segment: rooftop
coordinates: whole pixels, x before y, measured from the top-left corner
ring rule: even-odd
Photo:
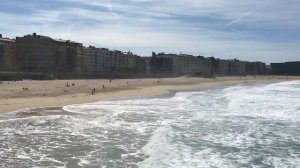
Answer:
[[[4,38],[0,38],[0,41],[5,42],[15,42],[15,40],[14,39]]]

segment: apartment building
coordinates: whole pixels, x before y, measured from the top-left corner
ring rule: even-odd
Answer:
[[[17,37],[16,40],[17,63],[19,71],[28,72],[56,73],[80,73],[82,68],[83,47],[81,43],[74,42],[69,40],[60,40],[62,39],[57,40],[46,36],[38,35],[35,33],[21,37]]]
[[[96,57],[97,49],[95,47],[91,46],[87,47],[83,47],[83,73],[91,73],[95,72],[96,66]]]
[[[153,69],[157,69],[161,72],[170,72],[176,75],[192,75],[194,74],[207,75],[210,73],[210,69],[211,65],[210,60],[200,56],[196,57],[191,55],[181,54],[182,55],[171,54],[159,53],[157,54],[153,53],[152,58],[153,65],[157,64],[156,65],[156,68],[154,65]]]
[[[15,49],[16,45],[15,40],[7,38],[3,38],[1,33],[0,36],[0,71],[15,71],[17,70],[16,55],[16,51]]]
[[[294,62],[277,63],[271,63],[271,73],[274,75],[295,75],[299,76],[300,74],[300,61],[296,61]]]

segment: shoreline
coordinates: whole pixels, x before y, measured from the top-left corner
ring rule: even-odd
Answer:
[[[196,78],[183,77],[177,78],[147,79],[131,79],[117,80],[113,81],[110,88],[106,90],[100,91],[93,95],[87,92],[91,90],[90,83],[101,83],[101,87],[105,81],[105,85],[110,86],[107,80],[95,80],[91,81],[79,80],[70,81],[79,85],[76,89],[68,88],[70,91],[66,93],[65,90],[61,91],[64,86],[57,87],[57,84],[65,83],[66,81],[62,80],[58,81],[47,81],[43,82],[35,81],[29,81],[12,83],[11,86],[1,87],[0,85],[0,114],[14,112],[33,108],[62,107],[68,105],[90,103],[101,101],[138,98],[160,96],[174,93],[182,91],[187,91],[204,90],[219,87],[224,87],[242,84],[278,83],[276,82],[295,80],[299,80],[300,77],[288,77],[278,76],[274,77],[268,76],[262,76],[258,77],[220,77],[216,79]],[[18,93],[20,92],[17,88],[20,84],[22,87],[25,82],[29,88],[31,92],[25,96],[20,94],[16,96],[13,92]],[[47,88],[55,88],[49,92],[45,91],[49,96],[39,95],[41,90]],[[4,92],[8,87],[11,91]],[[55,96],[51,96],[52,93]]]

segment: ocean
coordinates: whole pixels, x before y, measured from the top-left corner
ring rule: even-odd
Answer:
[[[0,115],[0,167],[6,168],[13,167],[35,168],[48,167],[66,167],[70,168],[83,167],[108,168],[112,167],[121,168],[125,167],[154,168],[267,168],[300,168],[300,81],[290,81],[273,84],[243,85],[201,91],[187,92],[180,92],[161,97],[144,98],[110,101],[66,106],[62,108],[55,107],[51,108],[28,109],[16,112]]]

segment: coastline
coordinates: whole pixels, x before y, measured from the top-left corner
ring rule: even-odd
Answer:
[[[273,83],[292,80],[299,80],[300,77],[270,76],[264,76],[254,77],[250,76],[248,77],[219,77],[215,79],[185,77],[175,78],[145,79],[130,79],[114,80],[111,82],[108,80],[73,80],[65,81],[67,80],[49,81],[26,81],[12,82],[0,85],[0,114],[16,111],[28,108],[59,107],[62,107],[68,105],[90,103],[100,101],[120,99],[134,98],[159,96],[179,91],[187,91],[211,89],[218,87],[223,87],[241,84]],[[65,83],[75,84],[75,86],[66,88]],[[24,91],[22,87],[23,86],[29,87],[29,91]],[[96,88],[96,92],[93,96],[90,91]],[[104,84],[105,89],[102,88]]]

